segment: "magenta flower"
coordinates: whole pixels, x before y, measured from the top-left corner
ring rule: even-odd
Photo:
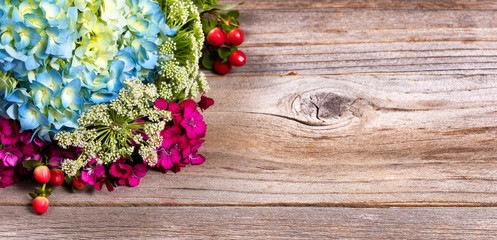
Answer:
[[[122,159],[118,160],[112,164],[109,170],[110,175],[111,175],[119,179],[118,181],[119,185],[126,185],[126,181],[133,169],[133,167],[129,165],[124,163],[124,158],[120,158]]]
[[[105,173],[105,169],[103,165],[97,165],[94,167],[88,167],[84,169],[83,169],[82,173],[81,178],[83,181],[91,185],[95,185],[100,178],[102,178]]]
[[[175,102],[170,102],[172,103],[169,103],[168,109],[170,112],[172,116],[174,125],[175,124],[179,124],[182,121],[183,117],[182,115],[180,106]]]
[[[194,147],[190,147],[183,150],[183,161],[184,163],[196,165],[201,164],[204,162],[205,162],[205,157],[200,154],[198,154],[197,155],[196,150]]]
[[[114,177],[118,178],[118,185],[124,185],[128,184],[129,186],[133,187],[138,185],[141,177],[145,176],[148,169],[145,164],[138,164],[133,167],[129,165],[124,163],[125,158],[121,158],[121,159],[112,164],[109,170],[110,175],[114,176]]]
[[[186,108],[183,116],[183,120],[180,122],[181,126],[185,128],[188,138],[193,139],[198,137],[202,137],[205,135],[206,129],[206,125],[204,121],[203,120],[203,116],[195,109],[197,108]]]
[[[207,109],[215,103],[213,99],[208,97],[205,97],[204,94],[202,94],[201,99],[198,103],[198,107],[202,110],[202,112]]]
[[[181,128],[177,125],[173,125],[172,127],[164,129],[160,134],[163,138],[162,147],[164,149],[168,149],[175,144],[178,140],[179,136],[181,133]]]
[[[139,185],[140,179],[141,178],[145,176],[148,170],[147,166],[144,164],[138,164],[134,166],[132,172],[128,178],[127,181],[129,185],[129,186],[134,187],[138,185]]]
[[[99,191],[101,191],[102,188],[104,183],[106,186],[108,191],[111,192],[114,190],[114,186],[110,180],[106,177],[102,177],[95,183],[94,187]]]
[[[13,167],[17,165],[21,160],[21,159],[23,156],[22,152],[20,152],[18,148],[14,147],[6,147],[0,151],[0,158],[2,161],[4,166],[9,167],[9,166]]]
[[[163,148],[159,148],[158,152],[157,150],[158,156],[158,163],[157,165],[161,167],[165,170],[173,168],[174,164],[181,161],[181,153],[176,148],[172,148],[168,150],[167,150]]]
[[[13,145],[17,143],[19,141],[20,135],[19,131],[20,129],[19,125],[17,125],[15,121],[11,120],[8,120],[4,118],[0,117],[0,136],[1,144],[6,145]]]
[[[189,99],[182,101],[180,105],[180,109],[183,111],[184,111],[189,108],[191,109],[195,109],[197,108],[197,104],[192,99]]]
[[[14,183],[19,181],[19,177],[15,174],[14,168],[8,168],[3,165],[3,164],[0,164],[0,188],[6,188],[6,187],[11,185]]]

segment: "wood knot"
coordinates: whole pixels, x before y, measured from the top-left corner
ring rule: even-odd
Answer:
[[[313,125],[329,125],[336,124],[352,117],[352,115],[349,109],[354,99],[347,96],[332,92],[332,90],[322,89],[314,90],[300,94],[294,100],[292,104],[293,112],[300,121]]]

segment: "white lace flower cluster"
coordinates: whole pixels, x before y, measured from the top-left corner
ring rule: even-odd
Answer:
[[[80,168],[84,166],[94,158],[98,164],[108,164],[114,162],[122,157],[130,157],[137,149],[144,161],[153,167],[157,162],[157,155],[156,150],[163,141],[160,133],[171,118],[170,112],[157,109],[153,103],[159,98],[155,85],[142,83],[137,77],[125,81],[125,88],[120,91],[119,96],[110,103],[93,106],[78,119],[79,128],[71,132],[60,131],[55,137],[59,145],[66,149],[70,146],[82,148],[82,152],[78,160],[66,159],[62,165],[62,169],[68,176],[74,176]]]
[[[208,86],[203,73],[199,73],[199,60],[203,52],[201,52],[204,42],[204,36],[199,13],[196,7],[192,1],[172,0],[164,1],[161,7],[166,14],[166,21],[167,25],[175,27],[179,29],[174,38],[165,38],[161,46],[159,46],[159,59],[158,63],[160,76],[158,85],[160,97],[169,100],[182,100],[188,98],[195,97],[199,92],[208,90]]]

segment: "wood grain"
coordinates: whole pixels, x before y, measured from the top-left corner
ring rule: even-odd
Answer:
[[[69,207],[50,208],[46,215],[33,217],[29,209],[18,207],[0,207],[2,227],[0,231],[0,238],[13,239],[24,239],[28,238],[45,239],[91,238],[96,239],[267,239],[440,239],[493,239],[497,233],[497,224],[494,218],[497,213],[497,208],[403,208],[381,209],[324,208],[246,207],[144,207],[140,208],[90,207],[85,208]]]

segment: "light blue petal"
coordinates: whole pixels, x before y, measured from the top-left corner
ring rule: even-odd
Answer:
[[[26,60],[25,65],[26,69],[30,71],[31,70],[37,69],[37,68],[42,65],[37,61],[36,60],[33,56],[29,56],[27,62]]]
[[[21,131],[24,130],[32,130],[36,128],[41,125],[42,126],[48,125],[49,123],[47,119],[35,106],[30,103],[28,103],[19,107],[19,118],[21,126]]]
[[[91,101],[95,104],[100,104],[104,103],[109,102],[117,97],[117,94],[113,93],[93,93],[91,97]]]
[[[27,101],[29,97],[29,95],[26,90],[27,89],[21,88],[19,88],[15,90],[6,98],[7,101],[16,103],[16,104],[20,105],[24,105]]]

